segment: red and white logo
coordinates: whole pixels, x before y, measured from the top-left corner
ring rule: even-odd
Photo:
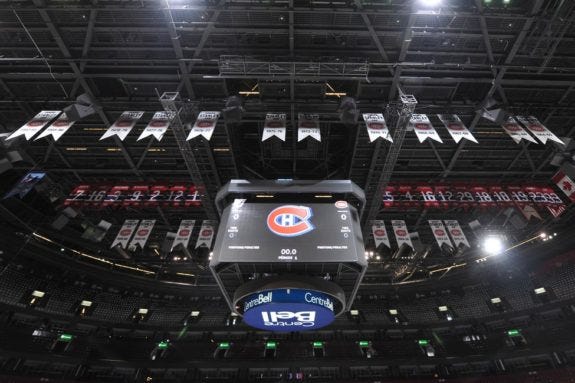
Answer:
[[[211,236],[212,234],[212,230],[208,229],[206,229],[201,232],[201,236],[207,237],[205,236]]]
[[[458,229],[452,229],[451,232],[452,235],[455,236],[460,236],[462,234],[460,230]]]
[[[439,237],[445,236],[446,234],[443,230],[439,229],[436,229],[435,231],[435,235]]]
[[[448,125],[448,126],[450,130],[460,131],[464,130],[464,127],[460,124],[456,123],[452,123]]]
[[[399,229],[395,231],[396,235],[400,237],[404,237],[407,236],[407,231],[402,229]]]
[[[311,217],[313,216],[312,209],[304,206],[284,205],[273,210],[267,217],[267,226],[274,234],[285,237],[293,237],[302,235],[312,231],[315,227],[310,221]]]
[[[385,125],[383,123],[375,122],[370,122],[368,125],[369,129],[376,130],[381,130],[385,128]]]
[[[35,127],[44,125],[47,122],[43,120],[32,120],[28,122],[27,125],[31,127]]]
[[[522,129],[521,127],[515,124],[505,124],[504,127],[507,130],[513,132],[521,131]]]
[[[149,232],[149,230],[147,229],[142,229],[137,232],[137,236],[144,236],[148,234]]]
[[[131,234],[132,233],[132,229],[124,229],[120,231],[120,235],[123,236],[127,236]]]
[[[132,120],[120,120],[115,123],[116,128],[117,127],[127,127],[132,125]]]
[[[538,132],[542,132],[545,131],[545,128],[540,125],[531,125],[529,128],[530,130]]]
[[[190,230],[188,229],[183,229],[179,231],[178,236],[183,237],[185,237],[189,235],[190,234]]]
[[[196,126],[199,128],[205,128],[212,127],[213,123],[213,121],[209,120],[199,120],[196,122]]]
[[[386,235],[386,234],[385,230],[381,229],[376,229],[374,232],[375,235],[379,237],[385,237]]]
[[[335,204],[336,208],[343,209],[348,207],[348,203],[345,201],[336,201]]]
[[[417,123],[416,125],[415,123],[415,128],[419,130],[430,130],[431,128],[430,124],[424,123]]]

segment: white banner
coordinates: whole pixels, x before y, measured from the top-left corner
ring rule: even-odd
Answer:
[[[50,126],[34,139],[36,140],[48,136],[52,135],[55,142],[72,127],[75,121],[70,121],[67,116],[66,113],[62,113]]]
[[[521,127],[513,117],[508,117],[507,121],[502,125],[502,127],[508,135],[512,138],[515,143],[519,143],[523,139],[530,142],[537,143],[537,141],[526,131]]]
[[[434,236],[440,248],[441,248],[444,243],[451,247],[453,246],[451,241],[446,230],[442,221],[440,220],[430,220],[428,221]]]
[[[215,129],[218,120],[221,112],[213,111],[203,111],[199,113],[199,114],[186,140],[190,140],[196,137],[201,136],[209,141]]]
[[[135,250],[138,246],[143,249],[149,237],[154,226],[156,221],[154,218],[150,220],[142,220],[139,225],[136,231],[134,236],[131,241],[129,247],[130,250]]]
[[[392,220],[392,225],[396,240],[399,248],[400,246],[405,243],[413,249],[414,248],[405,222],[404,220]]]
[[[144,112],[142,111],[124,111],[121,115],[108,129],[102,136],[99,140],[102,140],[115,135],[118,136],[121,141],[123,141],[134,127],[138,120],[143,116]]]
[[[385,121],[383,114],[377,113],[378,114],[368,113],[364,113],[363,116],[366,126],[370,141],[371,142],[375,141],[378,138],[382,138],[390,142],[393,142],[391,135]]]
[[[441,139],[436,131],[432,125],[427,115],[423,114],[413,114],[410,119],[409,124],[410,128],[414,130],[420,143],[424,141],[429,138],[438,142],[443,143]]]
[[[110,248],[113,248],[119,244],[125,249],[128,245],[128,243],[134,232],[138,224],[139,220],[130,220],[126,219],[124,223],[117,235]]]
[[[47,124],[61,113],[61,111],[41,111],[29,121],[24,125],[10,135],[7,139],[8,140],[15,138],[19,136],[24,135],[27,140],[31,140],[30,139],[44,128]]]
[[[517,120],[523,124],[530,132],[544,144],[549,140],[557,142],[565,146],[565,143],[556,136],[543,125],[536,117],[532,116],[516,116]]]
[[[171,248],[170,251],[172,251],[180,244],[182,244],[184,248],[187,248],[189,243],[193,228],[195,224],[195,220],[182,220]]]
[[[198,236],[195,248],[203,247],[211,248],[211,246],[215,231],[215,222],[207,220],[202,222],[202,227],[201,225],[199,236]]]
[[[286,113],[267,113],[263,129],[262,142],[274,136],[278,137],[280,140],[285,141],[286,135]]]
[[[311,137],[321,143],[321,135],[320,130],[319,115],[315,114],[310,114],[298,113],[298,143],[307,137]]]
[[[458,221],[456,220],[444,220],[445,224],[450,235],[455,245],[455,247],[459,247],[459,244],[463,243],[465,246],[470,247],[469,243],[465,235],[462,230]]]
[[[529,204],[524,204],[526,205],[517,205],[523,215],[527,220],[528,221],[530,221],[532,217],[542,220],[542,218],[538,211],[537,211],[533,205]]]
[[[460,143],[461,139],[466,139],[473,142],[478,143],[478,142],[472,134],[463,123],[457,115],[453,114],[440,114],[438,116],[453,139],[456,143]]]
[[[377,249],[382,243],[389,248],[391,248],[389,238],[386,231],[385,224],[383,220],[373,220],[372,231],[375,243]]]
[[[162,139],[168,128],[171,120],[169,112],[160,111],[155,113],[150,121],[137,140],[137,142],[147,137],[152,136],[159,141]]]

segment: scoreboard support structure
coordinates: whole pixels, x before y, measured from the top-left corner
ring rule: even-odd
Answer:
[[[357,185],[348,180],[303,181],[297,180],[257,181],[232,180],[217,193],[215,204],[221,220],[210,264],[210,268],[231,311],[247,318],[246,311],[262,303],[272,303],[282,305],[299,294],[315,302],[332,302],[317,309],[331,311],[336,316],[350,309],[367,268],[365,253],[359,218],[365,207],[365,194]],[[289,316],[285,311],[268,313],[263,311],[264,318],[281,318],[280,314]],[[309,329],[280,329],[269,327],[273,331],[296,331]],[[272,302],[271,287],[275,288]],[[250,298],[248,303],[242,300]]]

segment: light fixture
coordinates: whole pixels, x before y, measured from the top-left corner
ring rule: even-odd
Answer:
[[[420,4],[426,7],[435,7],[440,5],[442,1],[443,0],[419,0]]]
[[[501,239],[501,238],[493,236],[485,238],[485,239],[483,243],[483,250],[487,253],[493,255],[495,255],[500,254],[503,250],[503,243]]]
[[[545,238],[547,237],[547,234],[543,232],[539,235],[539,237],[544,239]]]

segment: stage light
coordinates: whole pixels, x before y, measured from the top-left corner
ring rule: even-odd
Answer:
[[[430,7],[435,7],[440,5],[442,1],[440,0],[421,0],[419,1],[423,6]]]
[[[486,253],[494,255],[501,253],[503,250],[503,243],[501,239],[497,237],[488,237],[484,240],[483,244],[483,248]]]
[[[547,237],[547,234],[546,233],[542,233],[539,235],[541,239],[542,237],[543,239]]]

